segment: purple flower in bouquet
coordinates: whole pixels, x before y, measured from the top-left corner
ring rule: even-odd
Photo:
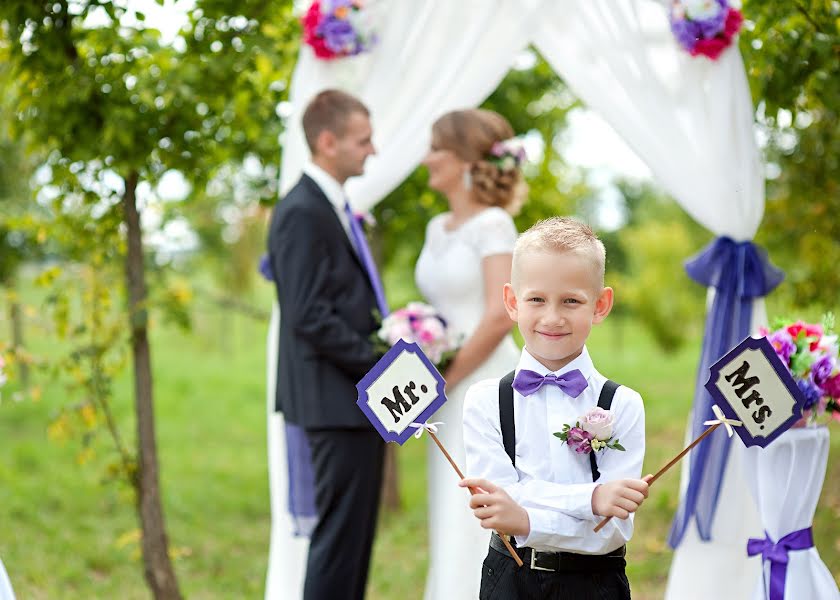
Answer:
[[[811,378],[816,386],[823,388],[827,380],[832,374],[834,361],[831,356],[826,355],[814,362],[811,368]]]
[[[587,454],[592,451],[591,442],[593,438],[592,434],[577,426],[569,429],[565,440],[569,445],[570,448],[579,454]]]
[[[791,356],[796,350],[796,346],[790,333],[785,328],[771,333],[767,338],[775,350],[777,354],[785,364],[789,364]]]
[[[805,398],[803,409],[806,410],[810,409],[817,405],[822,395],[821,390],[813,382],[810,377],[803,379],[797,379],[796,382],[798,387]]]

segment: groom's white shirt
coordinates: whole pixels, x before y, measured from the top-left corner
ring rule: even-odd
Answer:
[[[322,190],[332,205],[338,218],[352,244],[353,240],[350,231],[350,225],[344,207],[346,196],[342,185],[323,169],[309,160],[303,167],[303,173],[310,177]]]

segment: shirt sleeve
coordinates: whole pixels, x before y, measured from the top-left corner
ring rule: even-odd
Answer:
[[[481,258],[494,255],[507,254],[512,254],[518,235],[515,225],[510,215],[502,209],[494,207],[485,210],[473,231],[473,240]]]
[[[463,416],[463,430],[466,462],[465,471],[467,477],[484,478],[504,488],[516,483],[518,479],[518,475],[503,446],[498,413],[498,379],[479,381],[466,391]]]
[[[631,538],[633,531],[633,514],[627,519],[611,519],[607,525],[596,534],[592,530],[602,517],[592,514],[591,496],[597,485],[620,479],[640,477],[645,448],[643,403],[639,394],[623,385],[616,393],[612,409],[615,413],[614,438],[619,440],[625,451],[607,449],[597,454],[597,461],[601,476],[597,483],[562,485],[544,481],[532,480],[515,487],[515,498],[528,512],[531,523],[531,530],[528,536],[516,536],[517,545],[539,548],[568,548],[585,553],[604,553],[621,546]]]

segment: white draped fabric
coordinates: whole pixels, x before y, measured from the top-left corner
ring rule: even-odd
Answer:
[[[755,447],[745,450],[745,472],[747,483],[758,505],[764,529],[774,542],[789,534],[811,526],[825,477],[829,450],[829,433],[827,427],[791,429],[765,449]],[[785,599],[840,600],[840,592],[830,572],[820,558],[817,547],[805,550],[789,551],[785,585]],[[763,570],[754,582],[753,600],[767,600],[770,580],[770,563],[765,561]],[[761,556],[754,556],[751,561],[761,562]]]
[[[1,559],[0,562],[0,600],[15,600],[15,596],[10,582],[4,566]]]
[[[651,0],[422,0],[380,0],[370,5],[381,40],[374,52],[351,59],[327,62],[317,60],[307,46],[302,49],[290,92],[291,112],[282,144],[281,192],[287,191],[297,180],[308,155],[299,119],[308,100],[323,88],[338,87],[358,96],[371,108],[377,156],[369,161],[365,176],[349,181],[347,191],[356,209],[364,210],[376,204],[414,169],[428,148],[431,123],[445,111],[478,105],[497,87],[518,52],[532,43],[583,102],[602,116],[649,167],[657,181],[696,220],[715,234],[743,241],[754,237],[764,212],[763,171],[753,135],[753,108],[740,53],[732,47],[716,62],[690,57],[678,47],[668,27],[666,2]],[[681,600],[712,597],[727,598],[734,581],[713,581],[715,589],[696,595],[697,586],[707,578],[698,564],[678,560],[681,553],[698,552],[726,563],[744,581],[754,582],[755,561],[747,562],[741,539],[737,545],[693,541],[686,538],[675,557],[669,597]],[[738,478],[724,486],[721,502],[728,516],[740,523],[749,522],[750,502],[730,504],[727,489],[741,494],[745,488]],[[283,443],[275,427],[269,427],[270,452]],[[272,493],[284,486],[272,484]],[[269,372],[276,364],[269,359]]]

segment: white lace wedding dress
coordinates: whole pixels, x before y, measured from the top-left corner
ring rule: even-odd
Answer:
[[[415,276],[418,287],[429,303],[435,307],[451,327],[466,339],[474,332],[482,316],[485,304],[482,265],[482,259],[487,256],[512,253],[517,233],[511,217],[501,208],[487,208],[451,232],[444,228],[450,214],[438,215],[428,223],[424,245],[416,266]],[[481,528],[468,506],[468,491],[457,486],[458,477],[437,447],[430,443],[428,447],[429,531],[429,568],[424,596],[425,600],[473,600],[478,598],[482,562],[488,550],[489,532]],[[465,458],[462,430],[462,415],[464,395],[468,387],[479,380],[502,376],[515,367],[519,357],[519,350],[512,338],[507,336],[484,363],[465,380],[447,393],[448,400],[431,420],[445,422],[438,435],[456,463],[463,469]]]

